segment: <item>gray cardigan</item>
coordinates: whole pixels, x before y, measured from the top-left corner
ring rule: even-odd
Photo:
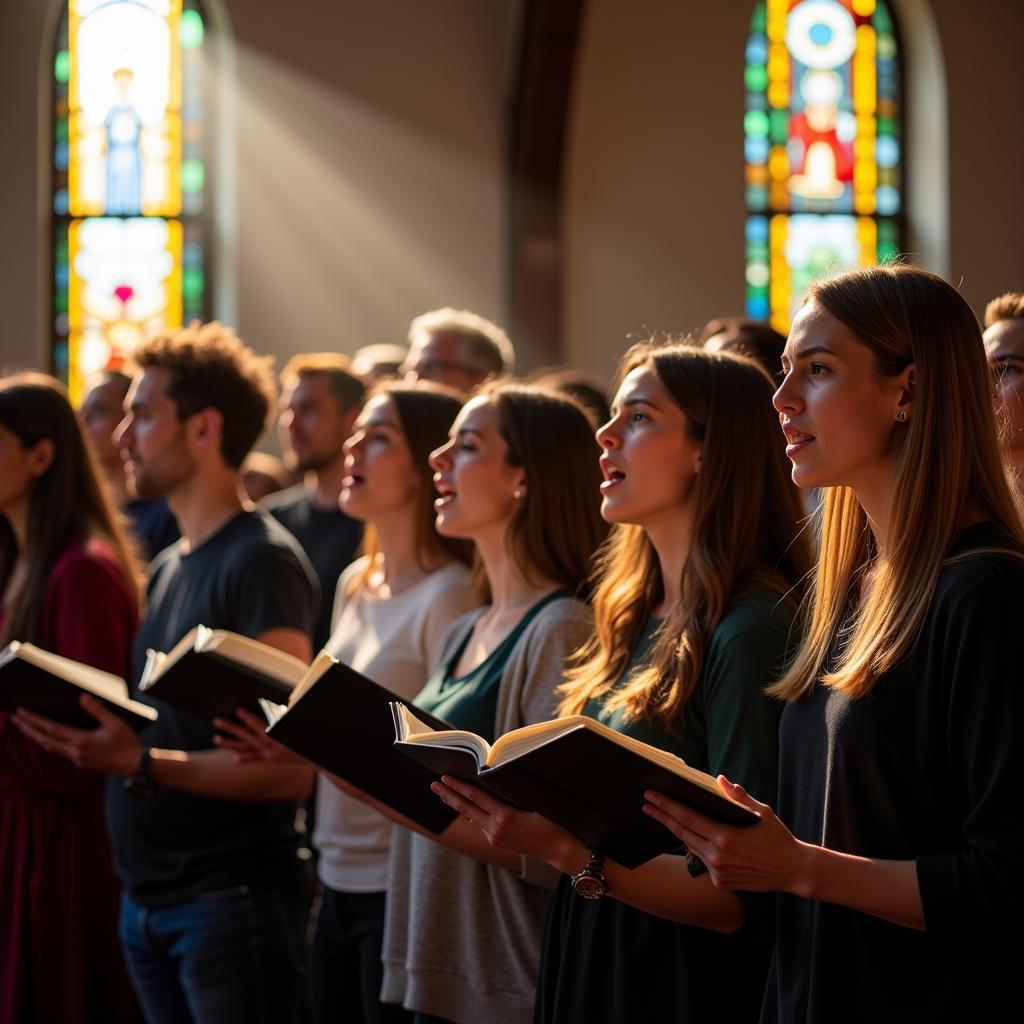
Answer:
[[[545,864],[525,857],[520,875],[485,864],[445,848],[424,837],[397,827],[392,837],[386,923],[383,947],[384,978],[381,999],[460,1024],[527,1024],[532,1016],[543,921],[559,873]],[[589,636],[593,621],[587,606],[573,597],[554,600],[530,623],[511,652],[499,685],[495,735],[556,716],[555,688],[562,680],[566,660]],[[448,658],[483,610],[476,610],[454,621],[445,640],[442,659]]]

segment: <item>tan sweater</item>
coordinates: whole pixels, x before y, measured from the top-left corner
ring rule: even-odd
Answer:
[[[392,840],[384,950],[383,1000],[461,1024],[524,1024],[531,1021],[543,922],[558,873],[545,864],[525,858],[520,875],[457,854],[417,834],[396,828]],[[555,600],[530,623],[511,652],[500,682],[494,736],[555,716],[555,687],[561,682],[567,659],[589,635],[593,623],[588,609],[580,601],[568,597]],[[450,655],[472,626],[479,610],[456,621],[447,636],[442,660]]]

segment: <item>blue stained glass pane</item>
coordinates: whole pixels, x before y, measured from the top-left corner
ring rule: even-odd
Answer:
[[[768,218],[762,217],[748,217],[746,223],[746,228],[745,232],[747,241],[751,243],[767,243],[769,236]]]
[[[66,263],[57,264],[55,271],[55,285],[62,289],[68,287],[69,275],[69,269]]]
[[[68,167],[69,157],[69,148],[66,140],[62,140],[56,144],[54,154],[54,162],[55,168],[59,171],[66,171]]]
[[[876,141],[876,159],[879,166],[883,168],[890,168],[895,167],[899,159],[899,146],[896,140],[890,136],[879,136]]]
[[[767,319],[769,315],[769,304],[766,298],[758,296],[752,296],[747,298],[747,314],[751,319],[760,320]]]
[[[202,246],[197,243],[187,243],[183,249],[183,259],[186,264],[193,265],[201,265],[203,254]]]
[[[62,216],[68,214],[69,204],[69,195],[67,189],[59,189],[54,196],[54,209],[55,213]]]
[[[753,164],[761,164],[767,162],[769,151],[769,144],[767,139],[762,137],[748,137],[745,141],[744,150],[746,162]]]
[[[763,35],[752,35],[748,41],[745,56],[747,64],[763,64],[767,61],[768,49],[767,38]]]
[[[891,216],[898,212],[900,203],[900,199],[898,190],[892,186],[884,185],[878,188],[876,194],[877,209],[879,214],[885,216]]]
[[[833,34],[831,28],[826,24],[822,23],[818,23],[811,26],[808,32],[808,36],[813,43],[818,46],[827,46],[831,40]]]

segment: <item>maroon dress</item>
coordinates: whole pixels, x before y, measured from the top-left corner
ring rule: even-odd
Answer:
[[[134,1020],[133,999],[117,936],[118,892],[103,812],[103,775],[77,769],[65,759],[47,753],[13,727],[6,712],[0,711],[0,1024],[90,1024]],[[126,678],[138,610],[136,600],[109,546],[100,540],[72,542],[56,562],[47,589],[38,646]]]

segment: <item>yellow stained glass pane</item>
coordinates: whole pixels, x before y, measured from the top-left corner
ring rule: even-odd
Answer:
[[[74,216],[174,216],[181,212],[180,172],[181,158],[181,72],[178,33],[182,0],[114,0],[102,4],[93,0],[69,0],[69,212]]]
[[[71,221],[69,232],[69,389],[77,402],[86,379],[100,369],[122,365],[142,340],[157,331],[182,325],[182,228],[179,221],[159,218],[89,218]]]

